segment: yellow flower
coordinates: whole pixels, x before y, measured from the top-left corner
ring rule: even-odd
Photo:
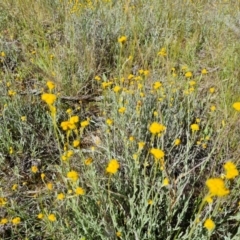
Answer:
[[[156,82],[153,84],[153,88],[156,90],[158,89],[162,86],[161,82]]]
[[[205,69],[206,68],[202,69],[201,73],[203,74],[207,74],[209,72]]]
[[[5,55],[6,57],[5,52],[2,51],[1,53],[1,57],[5,57]]]
[[[214,93],[215,92],[215,88],[213,87],[209,89],[210,94],[211,93]]]
[[[213,198],[212,200],[211,196],[207,195],[204,199],[204,201],[209,202],[207,203],[212,203],[213,202]]]
[[[46,184],[48,190],[51,190],[49,191],[53,190],[53,185],[50,181],[48,184],[47,182],[47,186]]]
[[[235,102],[232,106],[236,111],[240,111],[240,102]]]
[[[129,139],[130,142],[133,142],[135,140],[133,136],[130,136]]]
[[[7,199],[2,197],[0,197],[0,207],[1,207],[7,204]]]
[[[2,218],[0,222],[1,225],[7,224],[8,223],[8,219],[6,218]]]
[[[107,125],[111,126],[113,124],[113,120],[109,119],[106,120]]]
[[[224,182],[221,178],[211,178],[206,181],[206,184],[209,190],[209,196],[211,197],[216,196],[221,197],[229,194],[231,192],[227,189],[226,188]]]
[[[148,76],[150,72],[149,70],[144,70],[143,75]]]
[[[239,173],[237,169],[235,164],[230,161],[229,161],[224,164],[224,168],[226,172],[225,177],[228,179],[232,179],[239,175]]]
[[[84,128],[88,126],[89,124],[89,120],[86,120],[81,122],[81,127]]]
[[[212,105],[210,109],[212,112],[216,110],[216,106]]]
[[[71,171],[67,173],[67,176],[70,180],[74,182],[78,180],[79,176],[77,172],[75,171]]]
[[[96,81],[100,81],[102,79],[98,76],[94,76],[96,77],[94,78]]]
[[[59,200],[63,200],[65,197],[66,196],[62,193],[59,193],[57,196],[58,201]]]
[[[152,199],[148,199],[148,204],[151,205],[153,204],[153,200]]]
[[[156,148],[152,148],[150,151],[150,152],[155,158],[156,159],[160,159],[164,157],[164,152],[161,150]]]
[[[145,142],[139,142],[138,145],[139,150],[142,150],[145,144]]]
[[[168,178],[164,178],[163,183],[162,185],[165,186],[169,185],[169,179]]]
[[[79,146],[80,145],[80,141],[78,140],[74,140],[73,143],[73,147],[75,148]]]
[[[161,48],[161,49],[158,53],[157,55],[160,56],[166,56],[167,55],[166,48]]]
[[[45,174],[43,173],[41,173],[41,177],[42,181],[44,180],[45,176]]]
[[[166,128],[165,126],[159,123],[155,122],[154,122],[150,125],[149,130],[152,134],[155,134],[163,132]]]
[[[185,73],[185,77],[190,78],[192,77],[192,72],[189,71]]]
[[[20,217],[16,217],[12,219],[12,224],[17,225],[21,222],[21,221]]]
[[[126,109],[125,107],[122,107],[118,109],[118,112],[122,114],[125,113]]]
[[[71,118],[70,116],[69,122],[73,124],[80,122],[79,121],[79,117],[77,116],[72,116]]]
[[[12,155],[13,153],[14,152],[12,147],[10,147],[9,150],[9,154]]]
[[[123,44],[127,41],[127,37],[126,36],[122,36],[118,38],[118,42],[122,44]]]
[[[91,164],[93,160],[91,159],[93,158],[87,158],[84,162],[84,164],[88,166],[89,165]]]
[[[207,230],[212,231],[215,227],[215,223],[209,218],[205,220],[207,221],[204,222],[204,226]]]
[[[31,170],[33,173],[37,173],[38,171],[38,167],[37,166],[33,166],[32,165]]]
[[[38,219],[43,219],[44,215],[43,213],[39,213],[37,216]]]
[[[9,96],[13,96],[16,95],[16,92],[12,90],[8,90],[8,94]]]
[[[132,155],[134,156],[132,156],[134,160],[137,160],[138,156],[138,154],[136,153],[134,154]]]
[[[53,88],[54,90],[55,84],[51,81],[47,81],[46,86],[47,84],[48,89],[51,91]]]
[[[179,138],[174,141],[174,145],[176,145],[176,146],[181,144],[181,140]]]
[[[21,121],[25,122],[27,119],[27,117],[25,116],[21,116]]]
[[[122,235],[120,231],[117,231],[116,234],[117,237],[121,237],[121,235]]]
[[[117,93],[121,90],[121,87],[119,86],[115,86],[113,89],[114,92]]]
[[[18,184],[14,184],[12,187],[12,190],[15,191],[17,190],[18,186]]]
[[[78,195],[84,195],[85,194],[85,190],[83,188],[79,187],[78,186],[75,190],[75,193]]]
[[[199,125],[197,124],[193,124],[190,126],[192,131],[194,132],[195,131],[199,131]]]
[[[196,85],[196,82],[194,80],[190,80],[192,81],[189,81],[189,85],[192,86]]]
[[[48,220],[52,222],[56,221],[56,216],[54,214],[50,214],[49,216],[48,214]]]
[[[111,159],[109,163],[108,164],[107,169],[106,167],[106,172],[111,174],[115,174],[118,170],[120,166],[117,160],[115,159]]]
[[[44,93],[41,95],[41,99],[49,105],[51,105],[55,102],[57,97],[56,96],[55,94],[48,93]]]
[[[62,122],[61,123],[61,127],[64,131],[71,130],[75,129],[76,127],[76,125],[75,124],[70,122],[71,121],[64,121]]]

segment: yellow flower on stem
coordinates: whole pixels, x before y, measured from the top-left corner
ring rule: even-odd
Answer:
[[[194,132],[195,131],[199,131],[199,125],[197,124],[193,124],[190,126],[192,131]]]
[[[18,225],[21,221],[20,217],[16,217],[12,219],[12,224],[14,225]]]
[[[57,196],[57,200],[63,200],[65,197],[66,196],[62,193],[59,193]]]
[[[118,38],[118,41],[121,45],[122,44],[126,43],[127,39],[127,37],[126,36],[122,36]]]
[[[78,186],[75,190],[75,193],[78,195],[84,195],[85,194],[85,190],[83,188],[79,187]]]
[[[207,221],[204,222],[204,226],[207,230],[212,231],[215,227],[215,223],[209,218],[205,220]]]
[[[37,216],[38,219],[43,219],[44,215],[43,213],[39,213]]]
[[[193,75],[191,74],[193,73],[189,71],[185,73],[185,77],[187,78],[191,78]]]
[[[8,219],[6,218],[2,218],[0,222],[1,225],[4,225],[8,223]]]
[[[240,111],[240,102],[235,102],[232,106],[236,111]]]
[[[7,204],[7,199],[2,197],[0,197],[0,207],[1,207]]]
[[[38,167],[37,166],[33,166],[32,165],[31,170],[33,173],[37,173],[38,171]]]
[[[81,122],[81,127],[84,128],[88,126],[89,124],[89,119]]]
[[[53,214],[49,214],[48,216],[48,220],[52,222],[55,222],[56,220],[56,216]]]
[[[46,86],[47,84],[48,89],[51,91],[55,88],[55,84],[51,81],[47,81]]]
[[[230,192],[225,186],[224,181],[220,178],[211,178],[206,181],[206,184],[209,190],[209,196],[212,197],[214,196],[221,197],[228,195]]]
[[[237,175],[238,177],[239,173],[237,169],[235,164],[233,162],[229,161],[224,164],[224,168],[226,172],[225,177],[228,179],[234,179]]]
[[[111,174],[115,174],[118,170],[120,166],[117,160],[116,159],[112,159],[108,164],[107,169],[106,167],[106,172]]]
[[[41,95],[41,99],[49,105],[53,105],[53,104],[56,100],[57,98],[55,94],[49,93],[44,93]]]
[[[150,152],[154,157],[154,158],[158,160],[159,159],[164,158],[164,152],[161,150],[156,148],[152,148],[150,151]]]
[[[150,125],[149,130],[152,134],[157,134],[163,132],[166,128],[165,126],[157,122],[154,122]]]
[[[76,182],[78,180],[79,176],[77,172],[75,171],[69,171],[67,174],[67,176],[72,182]]]

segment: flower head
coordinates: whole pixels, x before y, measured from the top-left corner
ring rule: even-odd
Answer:
[[[150,151],[150,152],[154,157],[156,159],[160,159],[164,157],[164,152],[161,150],[156,148],[152,148]]]
[[[187,78],[191,78],[193,75],[191,74],[193,73],[189,71],[185,73],[185,77]]]
[[[236,111],[240,111],[240,102],[235,102],[232,106]]]
[[[190,126],[192,131],[194,132],[195,131],[199,131],[199,125],[197,124],[193,124]]]
[[[33,166],[32,165],[31,170],[33,173],[37,173],[38,171],[38,167],[37,166]]]
[[[77,172],[75,171],[69,171],[67,174],[67,176],[71,181],[76,182],[78,180],[79,176]]]
[[[59,200],[63,200],[65,197],[66,196],[62,193],[59,193],[57,196],[58,201]]]
[[[16,217],[12,219],[12,224],[17,225],[21,222],[21,221],[20,217]]]
[[[54,89],[55,85],[52,81],[47,81],[46,86],[47,84],[47,86],[50,91]]]
[[[48,216],[48,220],[52,222],[56,221],[56,216],[53,214],[49,214]]]
[[[2,218],[0,222],[1,225],[7,224],[8,223],[8,219],[6,218]]]
[[[222,197],[229,194],[231,192],[227,189],[226,188],[224,182],[221,178],[211,178],[206,181],[206,184],[209,190],[209,194],[211,197],[215,196]]]
[[[215,223],[209,218],[205,220],[207,221],[204,222],[204,226],[207,230],[212,231],[215,227]]]
[[[233,162],[229,161],[224,164],[224,168],[226,172],[225,177],[228,179],[232,179],[239,175],[239,173],[237,169],[235,164]]]
[[[44,215],[43,213],[39,213],[37,216],[38,219],[43,219]]]
[[[79,187],[78,186],[75,190],[75,193],[78,195],[84,195],[85,194],[85,190],[83,188]]]
[[[178,137],[174,142],[175,147],[176,146],[181,144],[181,141]]]
[[[57,97],[56,96],[55,94],[48,93],[44,93],[41,95],[41,99],[49,105],[51,105],[55,102]]]
[[[126,36],[122,36],[118,38],[118,42],[121,44],[123,44],[127,41],[127,37]]]
[[[108,164],[107,169],[106,167],[106,172],[111,174],[115,174],[118,170],[120,166],[117,160],[116,159],[112,159]]]
[[[154,122],[150,125],[149,130],[152,134],[155,134],[163,132],[166,128],[165,126],[157,122]]]

